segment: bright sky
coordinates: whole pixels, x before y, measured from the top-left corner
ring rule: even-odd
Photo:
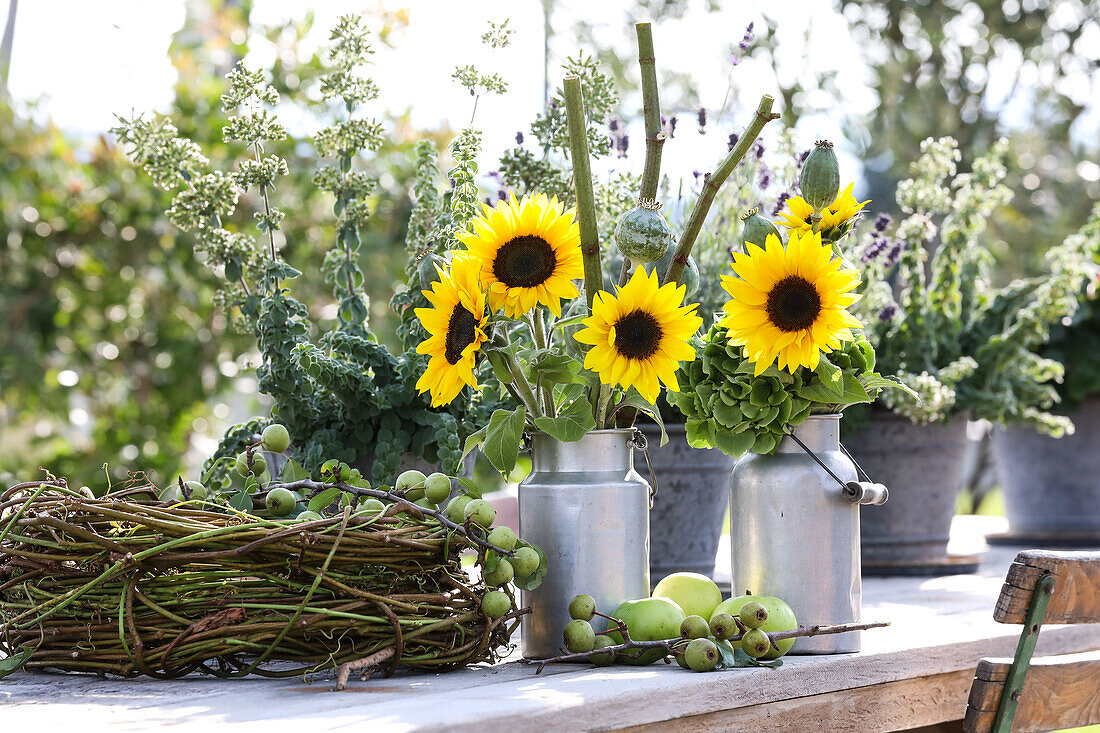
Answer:
[[[512,0],[504,4],[472,0],[314,0],[316,42],[323,42],[338,15],[380,6],[409,9],[410,26],[396,37],[396,49],[381,49],[371,72],[383,93],[383,103],[392,110],[411,108],[414,124],[433,128],[448,120],[455,130],[468,121],[472,99],[450,77],[455,66],[473,63],[483,70],[500,72],[512,85],[508,96],[481,100],[476,124],[486,132],[482,168],[487,171],[518,130],[525,130],[542,105],[543,34],[541,0]],[[721,108],[732,79],[736,101],[734,118],[723,120],[720,135],[695,135],[690,110],[664,110],[685,115],[675,140],[666,145],[666,171],[674,177],[712,168],[725,153],[725,134],[742,127],[760,94],[775,91],[776,75],[762,62],[748,60],[731,70],[727,53],[751,20],[763,32],[763,12],[779,20],[779,76],[787,81],[809,68],[837,74],[837,88],[844,90],[844,99],[813,99],[828,111],[800,121],[799,134],[806,147],[816,138],[845,139],[840,127],[845,120],[871,111],[877,99],[867,86],[868,72],[843,18],[824,0],[742,0],[710,14],[695,5],[681,21],[661,21],[654,30],[659,71],[689,73],[699,88],[702,104],[711,111]],[[167,107],[175,74],[166,55],[171,36],[183,23],[185,0],[22,0],[18,12],[9,89],[17,100],[41,99],[44,111],[64,127],[93,134],[112,126],[115,114]],[[557,83],[561,59],[580,50],[568,29],[580,17],[595,27],[599,44],[616,47],[626,59],[633,54],[633,19],[626,16],[627,0],[557,0],[551,69],[552,82]],[[263,23],[278,22],[302,12],[303,3],[295,0],[254,0],[253,20]],[[492,52],[478,41],[489,21],[508,17],[516,31],[511,48]],[[1015,75],[993,71],[992,89],[1009,88]],[[255,68],[271,60],[260,43],[247,61]],[[858,163],[842,149],[842,163],[856,178]],[[1086,127],[1095,129],[1100,113],[1095,103]],[[623,166],[640,168],[642,156],[635,154]],[[8,1],[0,0],[0,18],[6,18]],[[641,140],[640,130],[631,130],[631,140]]]
[[[75,0],[22,0],[18,12],[9,88],[16,99],[40,99],[44,110],[64,127],[94,134],[113,125],[115,114],[167,107],[175,74],[166,55],[170,37],[183,23],[185,0],[102,0],[92,3]],[[415,125],[434,127],[448,120],[455,130],[468,120],[472,99],[449,78],[455,66],[472,62],[484,71],[499,71],[512,84],[508,96],[481,100],[476,124],[485,130],[487,165],[511,141],[516,130],[525,130],[542,105],[542,9],[540,0],[518,0],[508,3],[436,0],[380,0],[384,6],[409,9],[410,26],[398,36],[396,49],[381,49],[371,72],[383,93],[383,101],[392,111],[410,107]],[[846,23],[827,3],[808,0],[772,0],[768,2],[738,2],[717,13],[692,12],[681,21],[663,21],[654,29],[659,68],[692,74],[707,109],[720,109],[730,83],[729,47],[740,39],[746,25],[755,19],[758,32],[762,29],[760,7],[784,19],[780,39],[787,51],[780,73],[789,75],[809,66],[837,72],[850,97],[842,102],[849,114],[868,110],[875,100],[865,86],[855,46],[835,41],[848,35]],[[580,49],[568,30],[574,19],[582,17],[595,27],[599,42],[632,52],[634,19],[626,17],[626,0],[603,1],[559,0],[555,18],[559,31],[553,42],[551,76],[555,83],[560,60]],[[748,113],[744,109],[731,120],[724,120],[724,134],[697,136],[689,109],[674,143],[666,147],[666,161],[681,163],[679,174],[712,167],[725,153],[724,135],[744,123]],[[774,91],[775,77],[767,68],[749,59],[734,70],[735,97],[752,108],[761,93]],[[360,10],[377,0],[315,2],[317,40],[322,42],[339,14]],[[517,31],[511,47],[492,53],[478,41],[488,22],[506,17]],[[255,0],[253,18],[259,22],[277,22],[300,12],[301,4],[292,0]],[[841,138],[839,114],[806,122],[806,142],[818,137]],[[254,68],[271,60],[261,47],[248,60]],[[1,1],[0,18],[7,17],[7,3]],[[633,155],[628,165],[641,165],[641,156]]]

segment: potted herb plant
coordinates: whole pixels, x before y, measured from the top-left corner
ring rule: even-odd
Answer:
[[[1100,453],[1096,449],[1100,441],[1100,277],[1095,272],[1080,293],[1080,306],[1072,318],[1064,317],[1052,325],[1050,339],[1041,354],[1064,365],[1064,378],[1055,386],[1059,397],[1058,411],[1072,420],[1074,431],[1056,439],[1026,427],[1012,425],[994,431],[992,441],[1000,484],[1004,492],[1009,531],[1005,539],[1013,541],[1098,544],[1100,540]],[[1100,209],[1099,205],[1076,238],[1093,251],[1094,264],[1100,266]]]
[[[987,270],[992,258],[984,235],[990,215],[1010,200],[1010,190],[1003,185],[1005,144],[999,142],[966,173],[956,172],[960,154],[952,138],[922,142],[920,157],[912,164],[912,177],[898,185],[897,201],[905,217],[895,225],[882,216],[865,232],[858,254],[863,272],[862,300],[854,307],[876,347],[880,366],[906,383],[915,395],[896,392],[885,395],[880,407],[864,411],[864,423],[845,438],[854,456],[870,474],[891,487],[891,501],[880,511],[866,513],[863,525],[864,569],[881,573],[941,572],[959,565],[945,550],[960,483],[968,417],[1024,425],[1060,437],[1070,425],[1069,419],[1049,412],[1058,397],[1055,382],[1062,376],[1062,364],[1041,353],[1051,323],[1073,314],[1089,257],[1081,238],[1072,238],[1048,251],[1049,275],[996,288],[990,282]]]

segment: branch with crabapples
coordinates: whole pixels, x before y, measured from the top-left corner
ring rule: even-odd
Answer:
[[[627,624],[616,618],[597,612],[594,615],[604,618],[615,624],[614,629],[610,625],[606,633],[620,633],[623,643],[597,648],[587,652],[568,653],[544,659],[526,660],[528,664],[537,665],[536,674],[540,673],[547,664],[564,663],[593,662],[593,658],[611,655],[612,658],[635,651],[642,652],[658,649],[665,651],[665,656],[678,654],[677,646],[693,640],[685,636],[661,640],[636,640],[631,638]],[[873,622],[869,623],[823,624],[800,627],[786,631],[764,632],[773,646],[778,642],[787,639],[844,633],[890,626],[890,622]],[[734,621],[741,631],[729,637],[724,641],[739,642],[750,630],[735,616]],[[774,666],[764,662],[750,662],[742,666]]]

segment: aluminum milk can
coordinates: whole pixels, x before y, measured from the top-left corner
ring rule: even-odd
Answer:
[[[532,609],[522,620],[522,651],[525,658],[544,658],[561,653],[563,628],[570,620],[568,604],[575,595],[585,593],[594,597],[598,610],[609,614],[624,600],[647,597],[650,591],[649,574],[649,530],[650,486],[633,468],[632,449],[641,446],[633,429],[593,431],[577,442],[564,443],[539,432],[531,436],[532,473],[518,486],[520,536],[544,550],[549,568],[539,589],[521,592],[521,605]]]
[[[735,466],[730,477],[730,518],[733,593],[776,596],[789,603],[801,625],[854,623],[861,620],[861,584],[859,504],[881,504],[887,497],[882,485],[858,484],[855,464],[841,451],[839,439],[840,415],[813,415],[791,431],[836,476],[832,475],[789,436],[783,439],[775,455],[746,454]],[[852,653],[860,649],[860,631],[796,639],[791,654]]]

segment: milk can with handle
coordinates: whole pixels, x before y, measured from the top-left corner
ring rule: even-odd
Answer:
[[[576,442],[562,442],[540,432],[531,436],[532,473],[518,486],[520,536],[541,548],[547,557],[548,572],[538,589],[521,592],[521,605],[532,610],[522,620],[522,651],[525,658],[544,658],[561,653],[563,628],[570,620],[568,604],[575,595],[585,593],[594,597],[598,610],[610,614],[622,601],[649,596],[649,511],[651,504],[651,487],[633,467],[632,450],[645,448],[645,438],[634,428],[592,431]]]
[[[749,591],[755,595],[777,596],[788,603],[802,625],[855,623],[860,621],[861,587],[859,514],[861,504],[882,504],[888,496],[884,485],[858,480],[856,467],[839,442],[840,415],[812,415],[790,432],[773,455],[748,454],[732,470],[730,482],[730,520],[733,594]],[[860,632],[797,638],[792,654],[817,654],[859,651]]]

